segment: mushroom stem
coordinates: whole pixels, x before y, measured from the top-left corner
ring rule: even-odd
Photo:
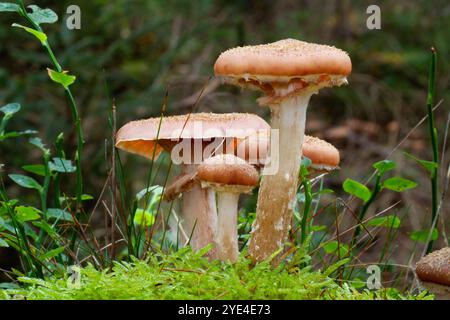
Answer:
[[[237,223],[239,193],[223,192],[218,192],[217,196],[218,200],[218,220],[216,238],[215,240],[216,244],[218,258],[222,261],[229,261],[233,263],[237,261],[239,254],[238,242]]]
[[[249,252],[254,260],[261,261],[267,258],[281,247],[286,240],[293,214],[298,183],[298,179],[301,161],[305,127],[307,106],[313,91],[307,90],[300,94],[284,98],[279,104],[271,105],[272,117],[272,129],[279,129],[279,145],[278,150],[270,150],[271,162],[278,161],[279,165],[278,171],[273,175],[263,176],[258,197],[256,220],[255,220],[249,245]]]
[[[190,244],[194,251],[198,251],[214,241],[216,231],[217,215],[215,193],[209,188],[202,189],[200,183],[195,181],[191,189],[183,194],[182,206],[183,206],[184,229],[189,237],[191,235]],[[184,164],[182,169],[184,173],[192,173],[196,171],[198,165],[188,165]],[[216,255],[214,247],[206,254],[211,258],[215,258]]]

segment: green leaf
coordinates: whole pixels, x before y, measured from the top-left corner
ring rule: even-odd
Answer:
[[[37,24],[47,23],[49,24],[54,23],[58,21],[58,17],[56,13],[53,10],[49,9],[42,9],[39,7],[35,5],[29,5],[28,8],[29,8],[34,12],[27,15]]]
[[[47,40],[47,35],[44,33],[28,27],[15,23],[11,25],[14,27],[16,27],[24,29],[24,30],[33,35],[40,41],[42,45],[45,45]]]
[[[399,228],[401,224],[401,219],[394,215],[388,215],[390,216],[377,217],[372,219],[366,223],[367,226],[382,227],[392,228],[397,229]]]
[[[138,208],[136,211],[134,218],[134,223],[139,226],[144,227],[149,227],[153,225],[155,221],[155,217],[152,214],[152,213],[147,210],[145,211],[142,209]]]
[[[405,156],[415,161],[429,172],[429,173],[431,176],[438,167],[438,163],[437,163],[433,161],[422,160],[417,158],[412,155],[405,152],[404,151]]]
[[[320,190],[314,193],[313,195],[316,196],[327,194],[332,194],[335,192],[331,189],[323,189],[321,190]]]
[[[74,166],[73,165],[71,160],[69,160],[61,158],[53,158],[53,161],[49,163],[49,167],[51,171],[62,173],[71,173],[76,171],[76,167]]]
[[[301,166],[308,168],[309,167],[313,164],[312,163],[311,159],[305,156],[303,156],[301,162]]]
[[[83,194],[81,197],[81,201],[87,201],[92,200],[95,198],[92,196],[87,194]]]
[[[332,241],[326,243],[322,246],[326,253],[338,255],[342,257],[347,255],[349,251],[349,248],[347,244],[340,243],[337,241]]]
[[[49,208],[47,211],[47,218],[50,219],[60,220],[64,221],[68,221],[73,222],[73,218],[71,214],[68,212],[64,210],[56,208]]]
[[[12,233],[13,234],[15,234],[16,231],[14,227],[9,223],[5,221],[6,220],[1,221],[2,219],[0,218],[0,230],[6,230]]]
[[[377,162],[372,166],[382,175],[387,172],[396,168],[396,164],[394,161],[388,160],[384,160]]]
[[[12,3],[10,3],[0,2],[0,12],[19,12],[19,5]]]
[[[60,72],[47,68],[49,77],[55,82],[62,85],[65,89],[66,89],[75,82],[76,78],[75,76],[71,75],[68,74],[67,71]]]
[[[354,278],[356,279],[351,280],[351,286],[358,289],[363,288],[366,286],[366,281],[365,283],[362,279],[358,278]]]
[[[0,289],[13,290],[20,289],[20,286],[18,284],[9,282],[3,282],[5,283],[0,283]]]
[[[0,247],[3,247],[6,248],[10,246],[8,244],[4,239],[0,238]]]
[[[60,247],[55,249],[54,249],[47,252],[39,257],[41,261],[42,260],[48,260],[56,256],[57,256],[63,252],[64,252],[65,248],[64,247]]]
[[[50,151],[45,145],[39,137],[35,137],[30,139],[29,138],[29,143],[40,149],[45,153],[49,153]]]
[[[6,140],[6,139],[18,137],[28,135],[32,135],[37,133],[37,131],[33,130],[24,130],[26,131],[16,132],[9,132],[1,136],[1,139]]]
[[[24,229],[26,235],[31,238],[35,241],[37,240],[38,236],[34,229],[29,224],[25,224],[23,225]],[[33,221],[32,220],[28,220],[31,221],[33,224]],[[36,220],[34,221],[38,221],[40,220]]]
[[[18,221],[23,222],[36,220],[40,218],[40,211],[37,209],[33,207],[25,206],[17,206],[15,209],[16,216]]]
[[[151,186],[147,188],[142,190],[136,194],[136,198],[137,200],[141,200],[144,196],[150,193],[151,194],[155,192],[158,193],[162,193],[162,187],[158,185],[154,185],[156,186]]]
[[[414,231],[410,236],[410,238],[411,240],[423,243],[427,243],[427,239],[429,235],[430,230],[421,230],[417,231]],[[430,240],[432,241],[436,241],[438,238],[438,231],[436,227],[432,232],[431,235]]]
[[[343,184],[343,187],[344,191],[361,199],[365,202],[366,202],[370,199],[371,195],[371,193],[369,189],[364,185],[354,180],[350,179],[346,179]]]
[[[17,184],[25,188],[41,190],[43,188],[42,187],[37,181],[30,177],[24,175],[16,174],[10,174],[9,177]]]
[[[327,226],[323,225],[313,225],[311,228],[311,230],[316,232],[326,230],[327,228]]]
[[[28,172],[41,176],[45,176],[45,169],[44,165],[24,165],[26,166],[22,166],[22,169]]]
[[[417,183],[413,181],[399,177],[393,177],[388,179],[383,182],[383,188],[386,188],[390,190],[398,192],[402,192],[408,189],[416,188],[417,184]]]
[[[33,221],[32,224],[36,227],[40,229],[45,231],[51,238],[56,240],[58,239],[58,235],[51,225],[46,222],[42,220],[38,220],[40,221]]]
[[[11,116],[16,113],[20,111],[21,107],[21,105],[17,103],[10,103],[12,104],[8,104],[0,108],[0,111],[6,115],[4,116]]]

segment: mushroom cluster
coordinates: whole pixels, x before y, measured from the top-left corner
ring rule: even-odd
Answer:
[[[295,197],[297,189],[304,137],[307,107],[311,96],[322,88],[342,85],[347,83],[346,77],[351,73],[351,61],[346,52],[331,46],[308,43],[292,39],[287,39],[268,44],[239,47],[228,50],[220,55],[214,66],[215,74],[222,77],[228,82],[232,84],[262,91],[264,96],[257,101],[262,106],[268,106],[272,113],[271,128],[279,131],[279,146],[276,153],[270,150],[271,160],[280,164],[276,174],[264,176],[259,191],[256,220],[254,224],[249,246],[250,253],[255,260],[263,260],[282,247],[287,237],[293,214]]]
[[[340,158],[338,150],[330,144],[317,138],[305,136],[306,110],[311,96],[322,88],[342,85],[351,71],[351,61],[346,52],[334,47],[309,43],[291,39],[286,39],[271,44],[233,48],[221,54],[214,65],[215,74],[231,84],[262,91],[264,96],[257,101],[260,105],[270,107],[272,114],[271,126],[258,116],[250,114],[211,114],[201,113],[177,116],[156,118],[130,122],[117,132],[116,147],[155,160],[162,151],[170,152],[172,161],[180,166],[181,172],[164,190],[164,199],[170,202],[182,194],[182,225],[187,234],[191,234],[190,243],[194,250],[199,250],[209,244],[215,244],[209,254],[209,258],[235,262],[238,256],[237,218],[240,193],[250,193],[262,178],[259,190],[256,216],[249,244],[249,253],[255,261],[262,261],[283,246],[290,227],[297,189],[302,156],[310,158],[314,172],[327,172],[338,168]],[[275,173],[267,171],[268,163],[275,164]]]

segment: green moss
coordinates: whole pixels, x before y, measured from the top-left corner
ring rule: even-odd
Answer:
[[[346,284],[340,286],[328,276],[336,267],[320,272],[310,270],[310,267],[297,267],[307,264],[308,257],[296,257],[296,267],[286,263],[274,269],[267,262],[252,266],[249,260],[242,257],[237,264],[231,265],[218,262],[210,262],[199,254],[194,254],[186,248],[176,253],[168,255],[156,254],[146,261],[134,260],[128,263],[116,262],[111,271],[99,271],[90,265],[82,269],[79,286],[72,285],[69,276],[44,280],[28,278],[20,278],[23,287],[18,289],[9,289],[0,291],[0,298],[7,299],[152,299],[347,299],[418,299],[429,298],[423,294],[419,296],[403,296],[393,289],[383,289],[375,292],[366,290],[360,292]]]

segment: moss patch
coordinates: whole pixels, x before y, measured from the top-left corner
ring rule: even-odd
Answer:
[[[100,271],[90,265],[80,270],[80,284],[75,286],[68,276],[62,277],[54,277],[44,280],[28,278],[19,278],[23,286],[17,289],[7,289],[0,291],[0,299],[56,299],[173,299],[343,299],[347,300],[378,299],[425,299],[430,297],[423,294],[416,296],[404,296],[394,289],[384,289],[377,291],[359,291],[347,284],[339,285],[328,276],[340,265],[335,265],[322,272],[314,271],[307,265],[308,257],[298,255],[290,262],[273,269],[267,262],[252,266],[248,259],[241,257],[237,264],[232,265],[215,262],[211,263],[199,253],[195,254],[186,248],[176,253],[168,255],[156,254],[145,261],[134,259],[130,262],[116,262],[111,270]]]

